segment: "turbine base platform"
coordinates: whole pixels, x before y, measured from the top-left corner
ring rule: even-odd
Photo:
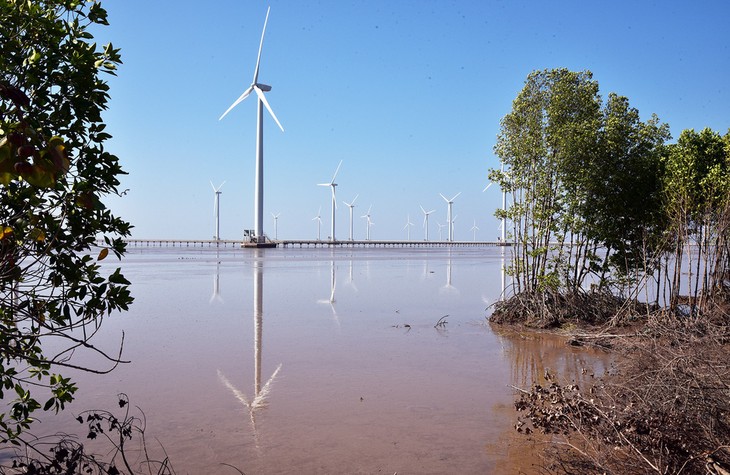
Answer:
[[[265,242],[261,243],[251,242],[245,242],[241,244],[242,249],[243,248],[275,248],[279,245],[275,242]]]

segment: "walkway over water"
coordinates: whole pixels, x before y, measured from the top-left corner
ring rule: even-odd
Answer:
[[[408,247],[490,247],[508,245],[498,241],[410,241],[376,240],[331,241],[317,240],[273,240],[272,243],[282,247],[297,247],[301,248],[308,247],[362,247],[366,248],[383,247],[403,248]],[[239,248],[244,246],[244,240],[184,240],[162,239],[128,239],[124,241],[131,247],[225,247]]]

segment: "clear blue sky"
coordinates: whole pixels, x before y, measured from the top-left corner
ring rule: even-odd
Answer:
[[[329,181],[339,161],[343,160],[338,181],[337,239],[348,238],[348,208],[341,203],[359,194],[355,210],[355,239],[365,239],[365,220],[359,217],[372,205],[372,239],[404,239],[406,219],[410,214],[412,239],[424,239],[420,207],[437,210],[430,217],[430,238],[439,237],[436,222],[446,222],[446,204],[438,193],[450,197],[462,191],[454,204],[456,240],[471,240],[474,220],[479,228],[477,239],[494,240],[499,233],[493,211],[502,204],[497,186],[483,193],[489,167],[499,167],[493,149],[500,122],[532,70],[557,67],[592,71],[604,97],[611,91],[626,96],[646,120],[653,112],[670,125],[674,138],[684,129],[710,127],[724,134],[730,126],[730,34],[727,27],[730,5],[727,1],[698,2],[662,1],[469,1],[387,0],[273,1],[227,0],[211,2],[187,1],[105,0],[111,25],[96,33],[96,41],[121,47],[124,64],[110,81],[112,101],[104,117],[113,136],[108,148],[120,157],[129,175],[122,180],[128,196],[106,200],[115,212],[133,223],[135,238],[211,238],[214,232],[213,193],[209,181],[223,185],[221,201],[221,238],[239,239],[244,228],[252,228],[256,113],[256,96],[251,96],[220,122],[218,118],[250,84],[267,5],[272,6],[262,56],[259,81],[272,86],[267,98],[286,131],[282,133],[267,114],[265,118],[265,232],[274,237],[273,213],[279,213],[278,238],[316,238],[316,212],[322,207],[322,238],[329,236],[330,190],[315,184]]]

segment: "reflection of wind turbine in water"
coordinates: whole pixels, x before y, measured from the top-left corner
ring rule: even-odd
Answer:
[[[220,302],[224,301],[220,295],[220,266],[219,253],[217,249],[216,254],[216,270],[214,275],[213,286],[213,293],[209,301],[211,304],[214,300]]]
[[[335,262],[332,258],[331,263],[330,295],[328,299],[321,299],[317,301],[317,303],[324,304],[328,304],[332,311],[333,317],[337,323],[338,327],[340,323],[338,315],[334,306],[335,301],[336,279]]]
[[[448,257],[446,271],[446,284],[440,290],[458,293],[458,289],[455,288],[452,284],[452,266],[451,251],[449,248]]]
[[[262,387],[261,382],[262,350],[263,316],[263,250],[256,250],[254,265],[254,329],[255,333],[254,342],[254,398],[250,400],[228,380],[222,372],[218,370],[219,379],[249,411],[251,423],[257,448],[259,447],[255,415],[256,411],[267,406],[267,399],[273,383],[283,364],[279,364],[271,376]]]

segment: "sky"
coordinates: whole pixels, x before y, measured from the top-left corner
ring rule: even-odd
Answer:
[[[371,239],[407,239],[409,218],[411,240],[424,240],[422,205],[429,212],[429,239],[436,239],[447,216],[446,198],[461,193],[453,204],[455,240],[495,240],[500,233],[493,211],[501,206],[501,193],[497,185],[484,192],[489,168],[500,168],[493,149],[501,122],[531,71],[557,67],[592,71],[604,98],[611,92],[626,96],[645,120],[653,113],[669,125],[675,140],[683,129],[709,127],[724,134],[730,126],[730,33],[727,28],[730,6],[727,1],[526,1],[338,0],[318,1],[250,0],[190,1],[105,0],[110,26],[94,31],[96,42],[121,48],[123,62],[116,77],[109,77],[111,100],[103,117],[113,137],[106,148],[118,156],[128,175],[121,179],[125,196],[105,199],[115,214],[133,223],[133,239],[211,239],[215,231],[213,184],[221,187],[220,238],[241,240],[244,229],[254,228],[254,194],[256,98],[252,95],[220,121],[220,116],[251,83],[267,6],[271,8],[262,52],[259,81],[273,87],[266,97],[285,130],[283,134],[266,112],[264,119],[264,230],[269,237],[283,239],[317,239],[317,215],[321,207],[321,239],[330,236],[331,190],[316,184],[328,182],[342,159],[337,181],[336,239],[349,238],[349,208],[342,203],[357,197],[354,210],[354,239],[365,239],[367,221],[362,217],[371,206]],[[279,215],[276,230],[272,213]]]

